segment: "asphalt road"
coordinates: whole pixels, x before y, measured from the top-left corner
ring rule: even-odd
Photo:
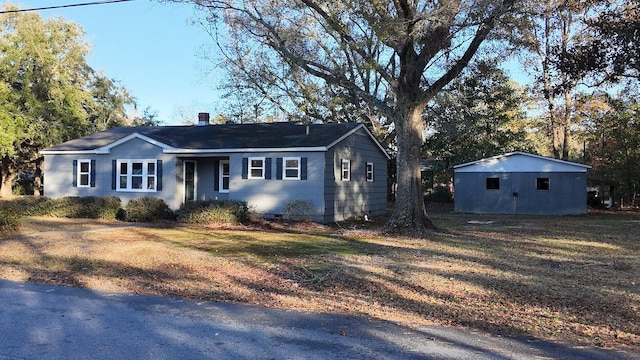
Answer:
[[[640,354],[627,351],[580,348],[526,338],[509,338],[456,328],[434,327],[407,328],[386,322],[353,317],[294,312],[260,307],[99,292],[81,289],[0,281],[0,360],[11,359],[399,359],[640,359]]]

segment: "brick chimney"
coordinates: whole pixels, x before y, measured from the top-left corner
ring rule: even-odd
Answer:
[[[208,113],[199,113],[198,116],[198,126],[205,126],[210,124],[210,114]]]

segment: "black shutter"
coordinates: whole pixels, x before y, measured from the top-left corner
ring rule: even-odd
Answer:
[[[77,182],[78,166],[78,160],[73,160],[73,165],[72,176],[73,174],[72,185],[73,187],[77,187],[78,186]]]
[[[157,160],[156,171],[157,187],[157,191],[162,191],[163,185],[163,164],[162,160]]]
[[[307,180],[307,159],[306,157],[302,157],[300,161],[300,176],[301,180]]]
[[[242,158],[242,179],[248,179],[248,158],[244,157],[246,158]]]
[[[283,176],[283,158],[276,158],[276,179],[278,180],[282,180]]]
[[[112,179],[111,188],[112,190],[116,190],[117,178],[117,160],[112,160]]]
[[[215,161],[214,164],[214,191],[219,192],[220,188],[219,184],[220,174],[220,161]]]
[[[96,160],[94,159],[93,158],[90,162],[90,187],[95,187],[96,169],[95,170],[96,164]]]
[[[265,179],[271,179],[272,177],[272,159],[270,158],[266,158],[265,161]]]

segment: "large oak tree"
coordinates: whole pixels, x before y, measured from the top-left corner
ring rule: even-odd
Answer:
[[[12,185],[20,172],[34,174],[36,192],[38,188],[43,158],[38,152],[45,147],[112,126],[125,124],[126,120],[125,106],[134,102],[125,90],[103,75],[92,70],[85,61],[90,49],[84,38],[84,31],[77,25],[58,18],[45,20],[35,13],[6,13],[0,16],[0,198],[12,197]],[[5,10],[14,9],[5,6]]]
[[[433,226],[425,210],[420,178],[420,155],[425,131],[424,110],[432,98],[446,85],[458,76],[492,35],[500,37],[511,35],[515,23],[523,20],[515,11],[523,3],[512,0],[452,0],[430,1],[390,0],[349,0],[337,1],[291,0],[169,0],[166,1],[194,3],[207,10],[208,20],[215,26],[218,42],[233,41],[241,50],[233,60],[237,62],[265,59],[264,64],[282,63],[291,73],[291,79],[307,77],[321,89],[339,89],[358,108],[366,107],[376,114],[377,120],[389,123],[397,145],[397,186],[396,204],[387,226],[388,230],[404,233],[422,233]],[[269,73],[271,69],[265,66],[253,68]]]

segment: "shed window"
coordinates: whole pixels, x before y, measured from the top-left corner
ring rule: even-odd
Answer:
[[[549,190],[550,188],[550,183],[549,178],[537,178],[536,181],[536,190]]]
[[[498,178],[486,178],[486,189],[500,189],[500,179]]]

